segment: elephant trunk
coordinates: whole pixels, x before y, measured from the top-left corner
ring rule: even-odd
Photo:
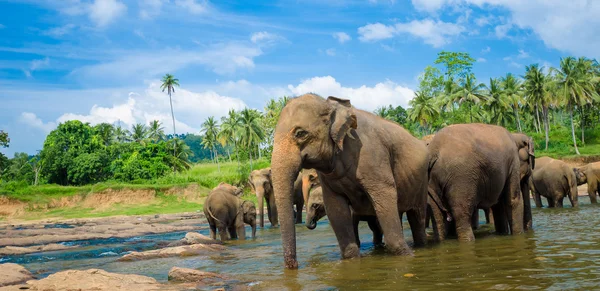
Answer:
[[[254,220],[251,224],[252,232],[252,238],[254,239],[256,236],[256,227],[257,229],[256,223]]]
[[[307,210],[306,221],[305,225],[307,228],[312,230],[312,229],[316,228],[316,224],[317,220],[315,219],[316,217],[316,212],[311,205],[307,205]]]
[[[578,193],[576,177],[570,181],[570,189],[569,193],[572,206],[574,208],[578,207]]]
[[[296,241],[295,226],[293,206],[293,195],[294,185],[301,167],[301,160],[299,150],[288,137],[283,137],[283,140],[276,138],[274,144],[274,148],[272,156],[272,178],[275,200],[278,211],[284,257],[284,262],[285,268],[292,269],[298,269],[296,250]]]
[[[306,204],[308,210],[309,191],[310,192],[311,183],[309,179],[308,175],[306,175],[302,177],[302,192],[305,206]]]
[[[263,228],[264,228],[264,196],[265,190],[264,192],[264,187],[260,186],[262,187],[257,187],[256,190],[257,199],[259,204],[259,211],[258,211],[260,227]]]

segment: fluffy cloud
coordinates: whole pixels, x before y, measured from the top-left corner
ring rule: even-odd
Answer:
[[[189,12],[193,14],[202,14],[207,12],[208,10],[208,5],[207,1],[202,1],[202,0],[198,2],[195,0],[176,0],[176,5],[179,6]]]
[[[37,70],[42,69],[43,69],[49,66],[50,62],[50,59],[47,57],[43,59],[39,59],[31,61],[31,62],[28,69],[23,71],[27,77],[32,77],[32,73]]]
[[[480,63],[484,63],[488,61],[484,58],[481,58],[481,57],[476,60],[476,61]]]
[[[337,32],[333,34],[333,37],[341,43],[343,44],[344,43],[351,40],[351,38],[347,33],[343,32]]]
[[[42,130],[44,133],[48,133],[56,127],[56,123],[52,122],[49,122],[45,123],[33,113],[29,112],[23,112],[19,118],[19,121],[34,128]]]
[[[260,31],[262,32],[257,32],[253,33],[250,37],[251,42],[260,45],[264,46],[267,45],[273,45],[278,42],[281,41],[285,41],[285,38],[282,37],[276,34],[271,33],[264,31]]]
[[[117,18],[121,16],[126,12],[127,8],[124,4],[116,0],[95,0],[89,7],[89,18],[99,27],[103,27],[107,25]]]
[[[325,76],[321,77],[315,77],[305,80],[296,86],[288,85],[288,90],[295,95],[299,95],[311,92],[318,94],[325,97],[330,96],[334,96],[342,98],[350,99],[352,104],[357,108],[372,111],[381,106],[394,105],[400,105],[406,108],[408,105],[408,101],[414,97],[414,92],[410,89],[388,80],[387,81],[378,83],[371,87],[364,85],[355,88],[349,87],[344,87],[331,76]]]
[[[42,32],[46,35],[54,37],[60,37],[69,33],[76,27],[74,24],[66,24],[66,25],[53,28],[48,30],[44,32]]]
[[[398,23],[394,25],[386,25],[379,23],[369,24],[358,29],[358,33],[361,35],[360,40],[363,41],[375,41],[390,38],[396,35],[405,34],[409,34],[415,37],[422,39],[426,44],[430,44],[434,47],[440,47],[450,42],[450,38],[462,34],[466,29],[461,25],[453,23],[444,22],[439,20],[427,19],[415,20],[405,23]]]

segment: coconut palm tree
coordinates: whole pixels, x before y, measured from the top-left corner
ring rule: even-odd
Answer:
[[[445,81],[443,83],[443,90],[437,98],[437,103],[443,112],[453,111],[455,104],[457,101],[457,95],[460,89],[458,85],[454,81],[452,77],[450,77]]]
[[[114,128],[112,124],[106,123],[101,123],[97,125],[96,124],[95,128],[98,135],[104,145],[107,146],[113,141],[114,137]]]
[[[146,126],[143,124],[140,123],[133,125],[131,135],[132,140],[139,143],[143,144],[148,135],[148,131]]]
[[[430,133],[430,124],[436,117],[439,113],[438,108],[433,97],[428,96],[421,91],[417,91],[414,98],[408,102],[411,107],[408,114],[409,118],[415,122],[419,122],[419,124],[426,130],[426,134]]]
[[[204,147],[211,146],[210,149],[214,153],[214,157],[216,161],[218,166],[218,170],[220,171],[220,165],[218,159],[218,154],[216,150],[216,144],[218,140],[217,138],[219,131],[219,126],[214,117],[210,115],[205,121],[202,125],[202,129],[201,130],[204,134],[203,139],[203,143],[206,142]]]
[[[525,67],[526,74],[525,72],[523,87],[524,87],[524,92],[528,99],[528,103],[541,107],[545,134],[545,149],[548,150],[549,136],[548,107],[550,103],[549,96],[546,92],[549,80],[543,72],[543,67],[540,68],[538,64],[534,64]]]
[[[117,142],[121,143],[129,141],[129,137],[131,134],[128,130],[123,128],[120,125],[116,127],[114,131],[114,138]]]
[[[170,74],[167,74],[163,77],[161,87],[163,93],[166,89],[169,96],[170,106],[172,115],[173,127],[173,134],[174,138],[177,138],[176,130],[175,125],[175,121],[172,102],[172,95],[175,91],[174,87],[179,87],[179,80],[175,78],[174,77],[174,76]],[[176,154],[176,148],[174,148],[174,157]],[[173,143],[174,147],[176,147],[178,143]]]
[[[578,65],[578,60],[573,57],[568,57],[564,58],[561,58],[559,68],[552,68],[551,71],[555,73],[557,79],[556,83],[559,96],[567,107],[570,116],[572,136],[574,146],[576,154],[580,155],[577,145],[575,134],[575,130],[573,118],[573,110],[575,106],[580,106],[590,100],[593,95],[594,91],[590,77],[586,75],[584,64],[580,63]]]
[[[248,149],[248,155],[249,153],[251,171],[253,167],[252,162],[252,149],[260,144],[264,138],[264,132],[260,125],[259,120],[260,113],[247,108],[242,110],[240,116],[240,144]]]
[[[485,85],[481,83],[478,84],[474,75],[470,74],[465,77],[463,83],[459,87],[456,93],[452,99],[456,102],[460,104],[465,104],[468,106],[471,124],[473,121],[472,106],[480,103],[486,101],[486,97],[483,93],[482,89],[485,88]]]
[[[506,97],[510,101],[515,115],[517,128],[520,133],[522,130],[520,119],[519,111],[520,107],[523,102],[522,93],[521,89],[522,85],[520,80],[514,77],[514,75],[510,73],[507,73],[506,76],[501,79],[502,89]]]
[[[175,147],[177,150],[176,154],[173,158],[172,165],[179,170],[189,169],[191,166],[189,159],[193,154],[189,146],[183,140],[179,139],[173,139],[168,142],[171,143],[178,143]]]
[[[235,150],[237,147],[238,132],[240,127],[240,119],[238,114],[235,110],[231,109],[226,117],[222,117],[221,122],[221,130],[219,131],[218,138],[219,142],[224,146],[227,146],[233,144]],[[229,151],[229,147],[227,147],[228,156],[231,163],[231,156]],[[239,165],[239,156],[237,159]]]
[[[158,142],[159,140],[163,140],[165,137],[164,129],[161,122],[157,120],[154,120],[150,122],[148,130],[148,138],[155,142]]]
[[[581,116],[580,120],[581,124],[581,140],[583,145],[585,145],[585,108],[589,106],[594,100],[598,100],[598,94],[596,90],[597,79],[596,76],[596,70],[594,61],[584,57],[577,58],[576,66],[578,71],[581,76],[582,82],[587,89],[584,90],[584,94],[580,98],[578,106],[581,111]]]
[[[507,118],[506,112],[510,107],[510,105],[502,91],[499,80],[495,78],[490,78],[490,85],[485,87],[487,92],[487,102],[486,106],[488,110],[489,114],[489,122],[494,123],[498,125],[502,125],[506,122]]]

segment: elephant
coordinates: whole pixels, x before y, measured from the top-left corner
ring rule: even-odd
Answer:
[[[221,182],[219,185],[212,189],[214,190],[218,188],[222,188],[234,195],[234,196],[241,197],[243,193],[243,189],[224,182]]]
[[[588,188],[588,192],[591,203],[597,203],[597,199],[596,195],[600,194],[599,190],[600,178],[600,162],[593,162],[595,163],[590,163],[586,165],[576,168],[578,172],[577,180],[577,184],[580,185],[587,183]]]
[[[216,239],[217,229],[222,242],[228,239],[228,232],[231,239],[238,238],[245,241],[245,223],[250,225],[252,229],[252,238],[256,237],[256,209],[253,202],[244,200],[234,195],[232,191],[217,187],[217,189],[212,190],[209,194],[205,202],[203,210],[210,227],[210,235],[212,239]]]
[[[271,177],[271,168],[264,169],[251,171],[248,182],[251,187],[252,191],[256,194],[259,205],[258,212],[260,228],[264,227],[264,201],[266,201],[267,211],[269,220],[272,226],[274,227],[278,226],[278,218],[274,195],[272,186]]]
[[[432,201],[433,222],[435,239],[439,241],[444,240],[452,224],[460,241],[474,241],[472,217],[478,208],[492,208],[496,231],[501,234],[518,234],[524,232],[530,222],[524,214],[526,206],[523,197],[529,193],[528,187],[522,191],[523,181],[528,181],[529,168],[534,166],[533,140],[525,135],[511,133],[501,126],[473,123],[471,124],[455,124],[446,127],[437,132],[428,147],[430,151],[431,159],[429,165],[429,194]]]
[[[307,206],[306,227],[311,230],[315,228],[318,221],[326,215],[325,207],[323,201],[323,194],[321,185],[311,188]],[[360,221],[366,221],[373,234],[373,244],[377,247],[382,246],[383,242],[383,234],[376,216],[362,216],[352,213],[352,218],[355,235],[356,243],[360,248],[360,239],[358,233],[358,226]]]
[[[383,232],[386,251],[396,255],[414,255],[404,238],[400,214],[407,212],[415,247],[426,244],[425,221],[429,154],[426,145],[399,125],[366,111],[355,109],[348,100],[330,96],[326,99],[314,94],[305,94],[291,99],[283,109],[275,129],[272,159],[272,178],[279,215],[285,268],[294,269],[298,267],[296,252],[296,235],[291,212],[294,183],[301,169],[316,169],[322,188],[324,206],[339,245],[342,259],[354,258],[360,256],[352,220],[352,214],[376,216]]]
[[[568,166],[565,162],[548,157],[536,158],[536,167],[533,173],[531,181],[531,189],[534,195],[535,205],[539,208],[543,207],[542,203],[541,196],[546,197],[548,201],[548,207],[556,207],[563,208],[563,197],[568,197],[571,203],[572,207],[578,207],[577,175],[578,170]]]

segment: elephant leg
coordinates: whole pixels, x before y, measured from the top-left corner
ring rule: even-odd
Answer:
[[[473,213],[477,208],[473,198],[477,194],[477,189],[473,186],[458,182],[448,190],[448,202],[452,216],[455,230],[459,241],[474,241],[475,239],[472,227],[472,221],[471,221]]]
[[[375,247],[378,247],[383,246],[383,234],[381,230],[381,228],[376,218],[377,217],[368,217],[367,222],[369,227],[373,233],[373,243]]]
[[[475,210],[472,215],[471,219],[472,229],[475,230],[479,228],[479,209],[477,208],[475,208]]]
[[[330,224],[336,236],[341,252],[342,258],[345,259],[357,257],[360,255],[359,248],[356,242],[356,238],[353,227],[351,210],[348,202],[345,197],[330,192],[330,190],[323,186],[323,200]]]
[[[231,239],[236,239],[238,238],[236,230],[236,227],[234,226],[230,226],[232,227],[228,227],[228,232],[229,234]]]
[[[520,176],[519,171],[515,171],[513,175],[509,177],[508,182],[504,189],[502,194],[506,202],[506,207],[511,234],[519,234],[524,232],[524,224],[525,220],[524,213],[524,207],[523,196],[521,192],[520,181]]]
[[[431,218],[434,240],[435,241],[440,242],[444,240],[445,240],[447,232],[446,231],[447,227],[446,226],[447,223],[445,218],[441,210],[436,205],[432,205],[434,206],[430,207],[432,219]]]
[[[598,185],[597,181],[588,181],[588,192],[590,200],[590,202],[594,204],[597,203],[596,191],[597,193],[598,191]]]
[[[235,227],[234,229],[236,233],[239,240],[245,240],[246,236],[245,231],[245,225],[243,224],[240,225]]]
[[[554,200],[550,198],[547,198],[548,204],[548,208],[554,208],[556,205]]]
[[[269,200],[267,200],[268,210],[269,220],[271,223],[272,227],[274,227],[278,226],[278,213],[275,201],[275,199],[273,198]]]
[[[533,222],[532,215],[530,194],[530,182],[529,184],[530,177],[525,177],[520,183],[520,191],[522,196],[523,204],[523,230],[526,231],[532,229]]]
[[[508,221],[507,220],[507,215],[505,207],[505,203],[504,201],[500,201],[493,206],[492,207],[492,211],[494,219],[494,224],[496,231],[496,233],[504,235],[509,233]]]
[[[491,208],[485,208],[484,211],[487,225],[488,224],[492,224],[494,223],[493,216],[492,211],[491,213]]]
[[[304,203],[303,201],[299,201],[297,205],[296,203],[296,214],[297,212],[296,219],[296,224],[301,224],[302,222],[302,213],[304,205]]]
[[[373,188],[367,187],[367,193],[376,193],[379,195],[371,195],[376,215],[382,229],[384,236],[384,242],[387,250],[394,254],[401,255],[413,255],[413,253],[406,242],[404,237],[403,228],[397,202],[398,193],[395,185],[387,185],[383,183],[373,183]],[[385,181],[393,181],[392,176],[390,179]],[[422,223],[424,224],[424,219]]]
[[[534,197],[536,208],[542,208],[543,206],[540,193],[536,192],[538,191],[536,189],[534,192]]]
[[[429,228],[431,224],[430,225],[431,218],[433,214],[431,209],[431,205],[428,204],[427,207],[426,214],[425,227],[428,228]]]
[[[416,247],[424,246],[427,241],[427,237],[425,227],[426,208],[419,208],[417,209],[412,209],[407,212],[407,219],[409,223],[413,237],[414,245]]]
[[[225,241],[229,239],[228,238],[227,228],[222,226],[219,226],[218,228],[218,232],[220,236],[221,241]]]
[[[216,225],[212,224],[209,224],[210,232],[210,237],[214,240],[216,240],[216,232],[217,230]]]
[[[557,198],[555,204],[557,208],[563,208],[563,201],[564,197],[560,197],[562,198]]]
[[[455,227],[459,242],[460,241],[474,241],[475,239],[471,223],[472,212],[468,210],[457,211],[453,212],[454,221],[455,223]]]
[[[357,243],[358,248],[360,248],[360,240],[358,230],[358,226],[360,221],[360,217],[357,215],[353,214],[352,216],[352,220],[355,237],[356,245]]]

